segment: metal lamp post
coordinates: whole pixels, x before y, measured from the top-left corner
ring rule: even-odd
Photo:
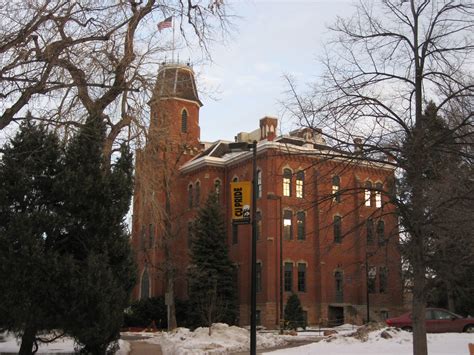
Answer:
[[[253,176],[252,199],[252,249],[251,272],[251,328],[250,351],[250,355],[256,355],[256,251],[257,243],[256,245],[257,229],[256,213],[257,209],[257,171],[257,141],[253,141],[253,144],[249,145],[253,151]]]
[[[252,237],[251,260],[251,312],[250,321],[251,325],[250,338],[250,355],[256,355],[256,278],[256,257],[257,223],[256,219],[257,205],[257,188],[258,190],[257,181],[257,141],[253,141],[252,144],[242,142],[230,143],[229,146],[230,149],[238,149],[247,150],[252,149],[253,152],[252,157],[253,170],[252,177],[252,212],[251,216],[252,224]]]

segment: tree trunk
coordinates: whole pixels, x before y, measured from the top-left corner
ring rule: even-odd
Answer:
[[[21,355],[30,355],[33,353],[32,351],[35,339],[36,333],[36,328],[32,326],[27,326],[22,336],[21,346],[18,354]]]
[[[425,276],[423,272],[423,268],[419,266],[414,267],[414,276],[413,299],[412,315],[413,333],[413,355],[427,355],[426,326],[426,309],[424,296]]]
[[[172,301],[171,305],[169,307],[170,311],[168,329],[171,330],[177,328],[176,316],[176,312],[174,298],[174,291],[173,278],[169,277],[167,285],[168,285],[167,290],[169,294]]]

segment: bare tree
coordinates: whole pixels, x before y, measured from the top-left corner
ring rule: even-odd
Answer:
[[[304,126],[324,128],[328,141],[337,147],[355,149],[363,146],[362,159],[379,161],[383,155],[390,158],[386,163],[397,169],[404,180],[404,189],[392,198],[402,218],[407,237],[407,256],[413,271],[413,287],[414,355],[427,354],[425,320],[425,304],[427,289],[428,250],[432,241],[430,231],[433,224],[429,194],[434,192],[426,186],[430,157],[438,150],[456,151],[467,165],[472,163],[472,155],[473,113],[474,82],[472,72],[474,13],[474,5],[467,1],[441,1],[419,0],[400,1],[384,0],[376,8],[373,1],[361,1],[353,17],[348,19],[339,18],[332,28],[335,37],[328,45],[323,63],[326,69],[321,81],[306,95],[298,95],[294,82],[289,79],[291,99],[285,106]],[[427,134],[423,112],[430,99],[434,100],[435,114],[443,116],[447,120],[449,137],[439,136],[435,139]],[[454,197],[444,195],[446,205]],[[447,119],[455,113],[456,120]],[[464,149],[453,149],[460,144]]]
[[[107,122],[108,133],[104,148],[104,157],[110,159],[116,139],[132,139],[141,134],[148,115],[147,105],[154,83],[158,64],[163,61],[170,49],[171,43],[156,28],[156,24],[165,17],[172,16],[185,45],[200,44],[206,57],[210,55],[208,47],[211,42],[227,31],[228,20],[222,1],[188,0],[109,1],[101,2],[85,0],[71,2],[64,0],[34,0],[21,2],[0,1],[0,56],[1,60],[0,83],[1,87],[0,104],[0,131],[13,122],[24,119],[28,110],[33,116],[65,130],[66,139],[70,129],[77,127],[88,115]]]

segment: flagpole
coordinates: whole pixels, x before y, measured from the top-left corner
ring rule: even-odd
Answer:
[[[172,61],[174,64],[174,60],[175,44],[175,34],[174,17],[172,17]]]

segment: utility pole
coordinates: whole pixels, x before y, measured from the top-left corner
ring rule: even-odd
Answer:
[[[256,249],[257,245],[256,241],[257,233],[257,220],[256,222],[257,201],[257,141],[253,141],[252,147],[253,153],[253,173],[252,196],[252,235],[251,276],[251,323],[250,346],[250,355],[256,355]]]

